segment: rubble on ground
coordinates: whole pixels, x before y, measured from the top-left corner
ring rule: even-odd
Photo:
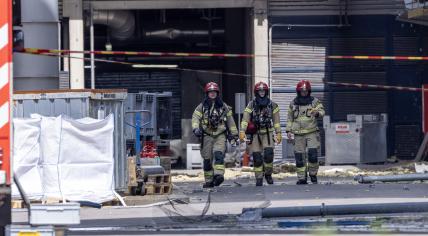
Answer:
[[[391,175],[415,173],[415,166],[413,162],[391,165],[380,165],[370,166],[366,165],[362,166],[321,166],[318,176],[322,177],[353,177],[357,175]],[[184,170],[173,174],[173,182],[203,182],[204,178],[203,169],[188,171]],[[225,180],[246,179],[254,178],[253,169],[252,167],[244,167],[240,168],[227,168],[225,172]],[[274,166],[273,177],[277,179],[284,179],[285,177],[296,176],[296,166],[292,163],[276,163]]]

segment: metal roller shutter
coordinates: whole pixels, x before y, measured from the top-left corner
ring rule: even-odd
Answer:
[[[388,111],[387,103],[388,93],[384,91],[356,91],[354,92],[333,92],[332,96],[333,111],[332,120],[346,120],[346,114],[358,114],[381,113]],[[338,82],[358,83],[369,84],[387,84],[385,71],[386,67],[385,61],[363,60],[333,60],[331,63],[331,81]],[[332,39],[330,52],[334,55],[385,55],[385,38],[336,38]]]
[[[393,152],[399,159],[411,159],[415,157],[422,139],[421,124],[422,111],[421,110],[421,102],[422,98],[420,93],[396,91],[392,91],[392,102],[394,106],[394,111],[391,117],[392,122],[391,126],[391,135],[394,139],[390,141],[394,143],[394,148]],[[420,87],[423,80],[422,71],[426,68],[427,62],[419,61],[392,61],[392,68],[393,72],[392,74],[395,85],[415,87]],[[400,56],[419,55],[423,55],[425,51],[423,44],[426,43],[422,38],[414,37],[394,36],[392,41],[394,55]]]
[[[279,40],[275,40],[272,46],[272,61],[271,65],[272,73],[272,79],[271,84],[273,93],[272,99],[279,104],[280,109],[281,125],[284,133],[287,120],[287,113],[289,104],[296,97],[295,88],[297,82],[303,79],[310,80],[314,88],[323,89],[323,79],[325,75],[326,60],[325,58],[328,41],[325,39],[283,39]],[[283,145],[276,146],[275,151],[275,159],[290,158],[294,158],[292,145],[288,144],[284,141]],[[313,95],[325,103],[324,92],[314,92]]]
[[[384,61],[368,61],[342,60],[326,61],[326,55],[385,55],[385,39],[377,37],[355,38],[337,38],[327,39],[323,38],[309,39],[275,39],[272,48],[272,76],[273,100],[277,102],[281,109],[281,125],[285,125],[287,121],[287,110],[289,104],[295,96],[294,88],[298,80],[305,79],[310,80],[314,88],[313,95],[321,100],[326,108],[327,114],[332,116],[332,120],[345,120],[347,114],[383,113],[388,111],[388,93],[384,91],[363,91],[333,87],[329,90],[324,90],[324,81],[376,84],[387,84],[385,71],[386,66]],[[287,157],[292,157],[291,145],[286,144],[276,148],[276,158]],[[322,131],[322,155],[324,152],[324,139]],[[282,153],[283,148],[287,149]]]

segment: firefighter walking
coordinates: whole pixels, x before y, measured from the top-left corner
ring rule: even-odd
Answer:
[[[297,96],[290,104],[288,111],[288,117],[286,129],[288,141],[294,142],[295,159],[296,163],[298,180],[296,184],[307,184],[307,178],[308,172],[311,181],[313,184],[317,184],[317,175],[319,167],[318,158],[318,151],[320,148],[320,135],[317,123],[317,119],[325,115],[324,107],[319,100],[311,95],[311,86],[310,82],[306,80],[302,80],[297,84],[296,89]]]
[[[211,188],[215,186],[219,186],[224,180],[224,172],[225,170],[224,161],[227,137],[237,139],[238,133],[233,117],[233,113],[231,107],[224,103],[220,97],[220,92],[219,87],[215,82],[210,82],[206,84],[204,91],[206,95],[206,97],[202,103],[197,106],[192,115],[192,127],[194,135],[201,139],[201,155],[203,159],[203,165],[205,181],[203,188]]]
[[[249,146],[249,150],[253,157],[253,163],[256,181],[256,186],[263,186],[263,176],[268,184],[273,184],[272,171],[273,173],[274,143],[280,144],[282,139],[280,123],[279,106],[269,98],[269,88],[267,84],[263,82],[259,82],[254,87],[255,98],[248,103],[243,115],[243,119],[241,123],[240,140],[244,142],[248,133],[250,139]]]

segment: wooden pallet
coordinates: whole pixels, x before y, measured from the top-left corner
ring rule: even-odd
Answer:
[[[167,195],[171,193],[172,191],[172,185],[170,184],[154,184],[146,183],[144,187],[145,191],[145,195]]]
[[[159,174],[155,175],[148,175],[146,180],[145,183],[150,185],[151,184],[170,184],[171,182],[171,175],[167,174]]]
[[[41,200],[32,200],[31,199],[30,204],[48,204],[61,203],[62,201],[62,200],[54,198],[47,198],[49,199]],[[16,209],[22,208],[26,208],[24,201],[20,199],[12,199],[11,204],[13,209],[14,208],[18,208]]]
[[[23,208],[25,208],[25,205],[23,200],[16,200],[12,199],[11,204],[12,208],[18,209]]]

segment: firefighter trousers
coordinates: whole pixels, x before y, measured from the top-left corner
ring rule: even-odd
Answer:
[[[307,134],[301,135],[294,135],[294,146],[295,156],[297,171],[297,176],[299,180],[307,179],[308,172],[310,176],[316,176],[318,172],[319,166],[318,159],[318,155],[320,147],[320,135],[318,131]]]
[[[219,175],[224,176],[225,167],[224,164],[224,160],[226,148],[226,136],[224,133],[216,136],[211,136],[205,133],[204,136],[201,151],[201,155],[203,159],[203,166],[204,172],[205,182],[212,182],[214,175]]]
[[[272,175],[273,169],[273,165],[274,153],[273,149],[274,145],[273,133],[266,133],[262,134],[253,134],[252,142],[249,146],[250,155],[252,155],[253,159],[253,163],[255,175],[255,179],[262,179],[264,175]]]

